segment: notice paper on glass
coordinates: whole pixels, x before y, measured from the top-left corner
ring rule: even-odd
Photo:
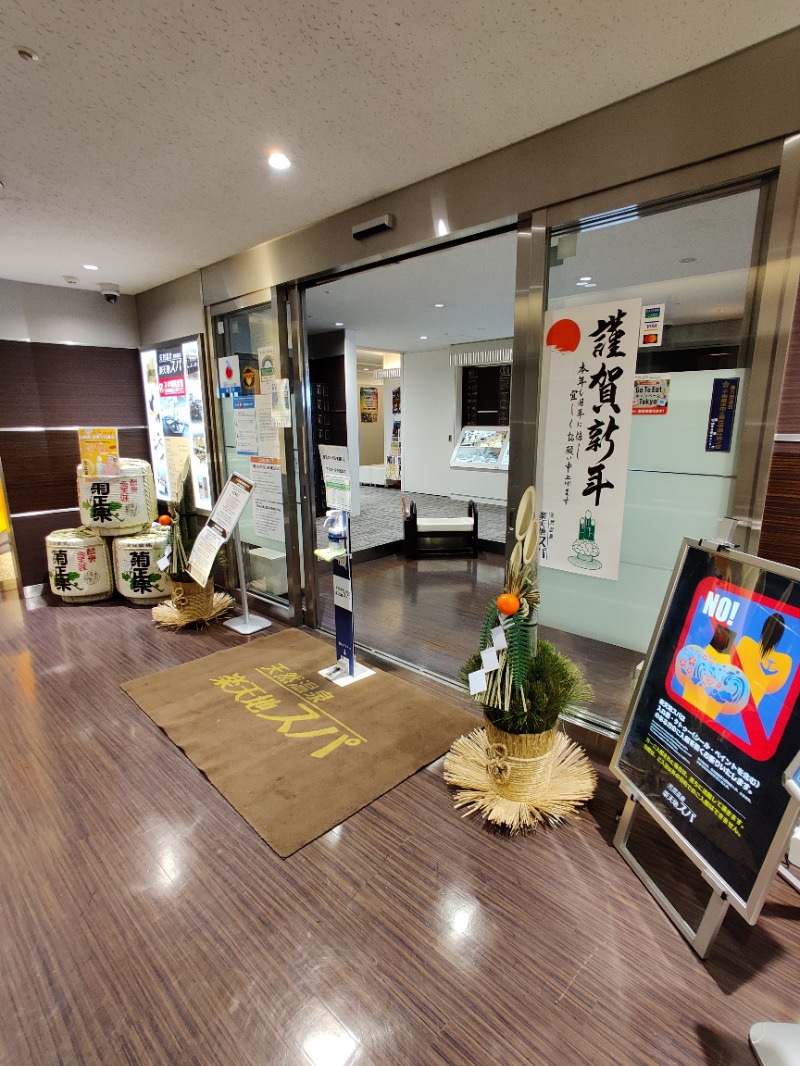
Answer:
[[[349,511],[351,506],[351,490],[349,457],[347,448],[342,446],[320,445],[319,450],[326,494],[327,506],[331,508],[340,508]]]
[[[254,527],[256,535],[284,543],[284,520],[282,478],[279,459],[266,457],[256,457],[250,459],[250,475],[254,484],[253,497],[253,509]]]
[[[258,439],[257,420],[254,394],[237,396],[233,398],[233,411],[236,447],[237,455],[258,455]]]

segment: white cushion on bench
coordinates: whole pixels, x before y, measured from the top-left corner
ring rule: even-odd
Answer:
[[[418,516],[417,521],[417,529],[419,533],[433,534],[441,532],[469,532],[473,530],[474,524],[474,519],[470,516],[462,517],[431,519],[423,519]]]

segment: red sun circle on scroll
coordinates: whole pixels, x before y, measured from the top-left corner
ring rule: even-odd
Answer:
[[[574,352],[578,347],[581,337],[580,328],[574,320],[567,318],[562,318],[553,323],[546,335],[546,345],[562,353]]]

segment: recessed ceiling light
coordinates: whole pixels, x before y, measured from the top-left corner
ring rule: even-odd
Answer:
[[[343,327],[344,325],[344,323],[340,321],[335,322],[335,324],[336,327]]]
[[[83,269],[89,270],[92,271],[96,271],[100,268],[96,265],[90,264],[83,264]]]
[[[596,283],[594,283],[588,282],[590,283],[585,283],[584,287],[589,288],[591,288],[596,287]]]
[[[283,170],[288,169],[291,165],[291,161],[281,152],[274,151],[269,154],[268,161],[269,165],[274,169],[279,170]]]
[[[420,338],[420,340],[427,340],[429,336],[425,335],[421,335]]]
[[[580,282],[591,282],[592,278],[591,276],[585,276],[580,278]]]
[[[40,58],[39,54],[34,50],[26,46],[17,46],[16,50],[19,57],[25,61],[39,62]]]
[[[444,308],[445,305],[442,303],[435,303],[434,306],[436,308]]]
[[[576,287],[583,287],[587,286],[588,282],[582,280],[577,282],[576,283]]]

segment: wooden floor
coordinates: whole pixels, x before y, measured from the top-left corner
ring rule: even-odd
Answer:
[[[445,678],[456,679],[465,660],[477,647],[486,606],[503,590],[504,558],[482,552],[478,560],[467,557],[432,557],[408,561],[397,555],[355,564],[353,574],[356,638],[362,645],[391,655]],[[592,685],[596,696],[587,709],[590,718],[618,731],[625,717],[635,685],[635,668],[642,658],[640,653],[540,626],[539,633],[576,662]],[[321,572],[322,626],[330,632],[334,630],[332,581],[329,568]]]
[[[756,929],[730,914],[707,965],[697,959],[610,845],[621,796],[614,782],[603,772],[598,796],[572,825],[513,841],[457,816],[436,762],[286,861],[277,857],[118,686],[121,682],[245,640],[218,625],[202,633],[155,631],[147,611],[118,602],[71,608],[44,598],[23,611],[13,600],[0,603],[3,709],[0,721],[0,1062],[5,1066],[98,1063],[249,1066],[480,1066],[492,1064],[751,1065],[746,1033],[755,1020],[795,1021],[799,1016],[800,898],[778,879]],[[637,844],[677,879],[675,890],[691,904],[699,888],[648,834]]]

